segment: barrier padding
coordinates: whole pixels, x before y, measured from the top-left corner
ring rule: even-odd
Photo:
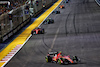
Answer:
[[[39,26],[41,23],[42,25],[42,23],[51,13],[62,1],[63,0],[59,0],[45,12],[33,22],[30,26],[25,29],[25,31],[24,31],[10,43],[4,50],[0,52],[0,67],[3,67],[9,60],[9,59],[6,61],[1,61],[6,59],[5,58],[8,54],[9,56],[9,52],[11,54],[14,48],[16,48],[16,46],[20,45],[18,44],[24,45],[25,44],[27,39],[29,39],[30,34],[31,36],[31,31],[35,28]],[[18,52],[17,50],[16,54]],[[14,55],[13,54],[13,56],[14,56]]]

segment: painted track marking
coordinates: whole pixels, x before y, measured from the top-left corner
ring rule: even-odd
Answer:
[[[55,43],[55,41],[57,38],[59,32],[59,28],[58,28],[55,35],[53,42],[50,49],[49,48],[49,52],[51,52]]]

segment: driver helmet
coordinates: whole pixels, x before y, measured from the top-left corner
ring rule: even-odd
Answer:
[[[62,53],[62,51],[59,51],[59,53]]]

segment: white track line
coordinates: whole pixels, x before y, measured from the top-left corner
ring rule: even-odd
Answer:
[[[54,38],[53,42],[50,49],[49,50],[50,53],[55,43],[55,41],[58,35],[59,29],[59,27],[56,32],[56,34]]]

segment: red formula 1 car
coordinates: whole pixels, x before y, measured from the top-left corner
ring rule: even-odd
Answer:
[[[76,57],[78,56],[73,56],[72,59],[69,55],[67,56],[64,55],[64,56],[61,55],[61,51],[60,53],[56,52],[49,52],[47,56],[45,58],[46,62],[52,62],[62,64],[71,64],[80,62],[80,59]]]
[[[36,28],[31,31],[32,36],[33,35],[38,34],[44,34],[44,32],[45,32],[43,28],[39,27]]]

